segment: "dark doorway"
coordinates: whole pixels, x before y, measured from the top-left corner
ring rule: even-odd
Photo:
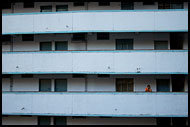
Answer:
[[[172,119],[172,125],[177,125],[182,126],[186,125],[186,122],[187,118],[183,117],[175,117],[173,118]]]
[[[185,75],[179,75],[175,74],[177,75],[171,75],[172,83],[172,92],[184,92],[185,79]]]
[[[157,92],[170,92],[170,79],[157,79],[156,82],[157,88]]]
[[[183,49],[184,35],[184,33],[174,32],[176,33],[170,33],[170,49]]]
[[[170,125],[171,125],[171,118],[169,117],[159,117],[161,118],[157,118],[157,125],[165,125],[163,126],[167,125],[165,126]]]

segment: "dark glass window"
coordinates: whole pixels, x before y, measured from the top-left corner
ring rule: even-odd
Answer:
[[[166,2],[158,2],[158,9],[170,9],[170,3],[168,2],[164,3]]]
[[[24,8],[34,8],[34,2],[24,2]]]
[[[134,3],[132,2],[121,2],[121,10],[134,10]]]
[[[67,117],[57,116],[59,117],[54,117],[54,125],[66,125],[67,123]]]
[[[116,79],[116,92],[133,92],[133,85],[134,83],[132,78],[127,78],[123,79],[125,78],[119,78],[121,79]]]
[[[5,2],[1,3],[2,10],[3,9],[11,9],[11,3],[7,2]]]
[[[110,6],[110,2],[99,2],[99,6]]]
[[[97,33],[97,40],[109,40],[109,33]]]
[[[171,5],[171,9],[183,9],[184,7],[183,2],[172,2]]]
[[[56,41],[55,44],[55,50],[68,50],[68,42],[66,41]]]
[[[116,50],[129,50],[133,49],[133,39],[116,39]]]
[[[11,35],[2,35],[2,42],[4,42],[11,41]]]
[[[57,13],[59,11],[68,11],[68,5],[56,5],[56,9]]]
[[[110,77],[110,75],[108,74],[98,74],[98,77],[105,78],[106,77]]]
[[[73,35],[73,39],[71,40],[76,41],[85,41],[86,39],[86,34],[84,33],[74,33]]]
[[[55,92],[66,92],[67,90],[67,79],[55,79]]]
[[[167,50],[168,48],[168,41],[154,41],[154,49],[157,50]]]
[[[84,2],[74,2],[74,6],[84,6]]]
[[[23,34],[22,37],[22,41],[34,41],[34,35],[32,34]]]
[[[40,9],[41,7],[41,12],[52,12],[52,6],[41,6]]]
[[[38,125],[50,125],[51,123],[51,117],[45,116],[39,116],[38,119]]]
[[[51,42],[40,42],[40,51],[51,51],[52,50],[52,46]]]
[[[154,5],[154,2],[143,2],[143,5]]]
[[[170,79],[156,79],[157,92],[170,92]]]
[[[42,92],[50,92],[51,90],[51,79],[40,79],[39,82],[39,91]]]
[[[84,74],[73,74],[72,77],[75,78],[85,78],[86,75]]]
[[[33,74],[22,74],[22,78],[33,78]]]

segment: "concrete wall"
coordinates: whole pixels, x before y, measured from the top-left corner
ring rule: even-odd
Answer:
[[[100,12],[69,12],[55,13],[31,14],[3,15],[2,18],[2,34],[18,34],[29,33],[33,34],[42,33],[70,33],[82,31],[83,32],[119,32],[117,31],[124,32],[162,32],[175,31],[173,32],[180,31],[188,31],[188,10],[182,10],[176,11],[168,10],[166,11],[118,11],[114,11],[106,12],[108,11]]]
[[[156,125],[156,118],[103,118],[95,117],[77,118],[67,117],[67,125]],[[37,125],[37,116],[28,117],[24,116],[9,116],[7,117],[2,117],[2,125]],[[53,121],[52,120],[51,125],[53,125]]]
[[[183,73],[187,73],[188,67],[188,52],[179,50],[171,51],[168,50],[164,51],[138,51],[132,50],[134,51],[102,51],[104,52],[98,51],[84,51],[74,52],[75,51],[67,52],[69,51],[52,52],[3,52],[2,57],[2,71],[4,74],[9,73],[15,74],[24,73],[37,73],[35,74],[44,73],[50,73],[48,74],[57,73],[81,73],[94,74],[98,73],[113,74],[117,73],[121,74],[130,74],[137,73],[137,68],[140,68],[140,73],[142,74],[146,73],[153,74],[171,73],[176,74]]]
[[[18,115],[52,115],[75,116],[107,116],[130,117],[188,117],[188,93],[129,93],[125,92],[119,93],[82,93],[74,92],[76,93],[55,92],[57,93],[49,92],[3,92],[2,97],[2,114],[7,115],[13,115],[11,114]]]
[[[40,6],[52,5],[52,11],[55,12],[56,10],[56,5],[68,5],[68,9],[69,11],[80,10],[121,10],[121,3],[119,2],[110,2],[110,6],[100,6],[99,7],[98,2],[91,2],[85,3],[85,6],[73,6],[73,3],[71,2],[35,2],[34,7],[35,8],[23,8],[23,3],[19,2],[13,5],[13,9],[4,9],[3,8],[2,13],[25,13],[36,12],[40,12]],[[158,2],[154,2],[154,5],[143,5],[143,2],[134,2],[134,8],[135,10],[148,9],[158,9]],[[184,2],[184,9],[188,9],[188,2]]]

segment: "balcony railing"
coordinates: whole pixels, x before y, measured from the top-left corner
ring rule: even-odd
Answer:
[[[117,51],[52,51],[30,52],[2,52],[2,70],[3,74],[188,74],[188,50],[127,50],[121,51],[115,50]]]
[[[55,33],[67,33],[90,32],[188,32],[188,9],[165,9],[163,10],[107,10],[103,10],[99,11],[95,10],[91,11],[73,11],[57,12],[35,13],[26,13],[4,14],[2,16],[2,35],[11,34],[32,34]]]
[[[65,116],[101,116],[124,117],[188,117],[188,93],[183,92],[179,93],[174,92],[164,93],[151,93],[139,92],[135,93],[131,92],[132,93],[124,92],[3,92],[2,97],[2,115],[42,115]]]

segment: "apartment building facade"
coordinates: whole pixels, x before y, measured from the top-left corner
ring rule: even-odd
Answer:
[[[182,125],[188,125],[188,21],[188,2],[174,2],[170,3],[152,2],[26,2],[16,2],[3,5],[2,12],[2,116],[2,125],[16,124],[21,125],[123,125],[175,125],[179,123]],[[151,86],[152,92],[144,92],[147,85]]]

